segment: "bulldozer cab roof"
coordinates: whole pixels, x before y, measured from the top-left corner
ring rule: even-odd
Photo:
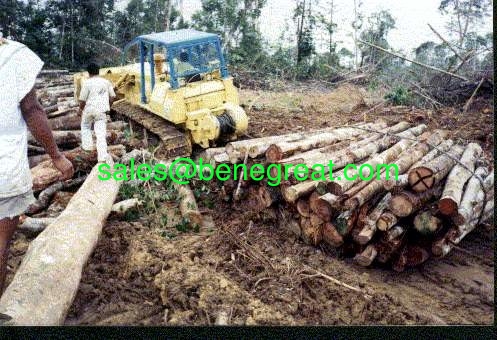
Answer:
[[[211,33],[203,32],[192,29],[182,29],[180,30],[170,31],[155,33],[144,35],[139,36],[132,41],[131,44],[138,43],[136,42],[142,41],[155,44],[157,45],[161,45],[167,48],[169,47],[173,47],[185,44],[198,43],[200,42],[217,40],[219,39],[218,35]]]

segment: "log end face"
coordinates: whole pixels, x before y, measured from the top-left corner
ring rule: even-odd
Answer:
[[[399,217],[405,217],[411,214],[412,208],[412,203],[403,195],[399,195],[394,197],[393,197],[391,201],[390,202],[389,208],[391,212],[395,215]]]
[[[266,159],[266,161],[271,163],[276,162],[282,159],[283,159],[283,153],[281,149],[278,145],[274,144],[271,144],[266,151],[265,155]]]
[[[443,198],[438,202],[438,206],[439,210],[443,215],[448,216],[452,216],[457,214],[458,209],[458,205],[452,198],[448,197],[444,198]]]

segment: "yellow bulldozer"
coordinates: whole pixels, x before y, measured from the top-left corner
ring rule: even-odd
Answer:
[[[244,110],[240,107],[237,89],[233,84],[233,78],[229,76],[219,36],[215,34],[187,29],[140,35],[123,48],[122,67],[101,68],[99,75],[109,80],[114,84],[118,100],[111,106],[114,112],[127,118],[158,137],[159,145],[155,154],[163,159],[179,156],[189,156],[192,151],[192,144],[197,144],[204,148],[209,148],[218,139],[232,140],[245,133],[248,127],[248,118]],[[139,62],[125,65],[128,49],[137,45]],[[88,76],[86,72],[75,74],[75,97],[79,97],[82,83]]]

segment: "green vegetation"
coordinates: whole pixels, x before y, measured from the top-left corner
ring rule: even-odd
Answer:
[[[116,10],[114,0],[83,1],[79,0],[14,0],[0,2],[0,30],[4,36],[23,42],[39,54],[49,67],[64,67],[79,71],[91,58],[105,65],[119,64],[121,47],[139,34],[189,27],[219,33],[223,39],[229,64],[233,74],[242,76],[242,80],[260,79],[263,85],[284,80],[320,80],[329,85],[357,74],[364,74],[370,89],[378,89],[389,93],[388,99],[397,103],[434,104],[429,98],[433,91],[429,86],[448,85],[446,77],[441,74],[394,57],[373,47],[357,42],[353,51],[337,47],[336,29],[339,19],[336,14],[337,0],[296,0],[292,18],[295,30],[284,29],[278,43],[270,45],[258,29],[262,12],[268,0],[199,0],[201,5],[189,22],[185,20],[179,7],[181,3],[170,0],[130,0],[124,9]],[[493,69],[492,32],[482,31],[481,20],[491,14],[492,5],[490,0],[440,0],[439,11],[444,16],[448,33],[443,38],[435,30],[431,40],[421,43],[414,51],[414,60],[454,73],[477,82]],[[364,17],[361,0],[350,1],[355,16],[349,29],[354,33],[350,39],[367,41],[382,48],[405,55],[412,51],[393,51],[387,38],[396,26],[395,19],[386,9]],[[317,36],[325,39],[325,47],[316,48]]]

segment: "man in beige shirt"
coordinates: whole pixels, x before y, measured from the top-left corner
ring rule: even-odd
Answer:
[[[110,158],[107,152],[106,133],[106,128],[107,114],[109,113],[115,94],[112,83],[106,79],[99,76],[99,66],[94,63],[90,63],[87,68],[89,77],[83,84],[79,98],[80,102],[80,114],[82,114],[81,131],[82,149],[90,151],[93,150],[93,142],[91,130],[91,126],[93,122],[96,138],[96,144],[98,159],[99,162],[109,162]]]

